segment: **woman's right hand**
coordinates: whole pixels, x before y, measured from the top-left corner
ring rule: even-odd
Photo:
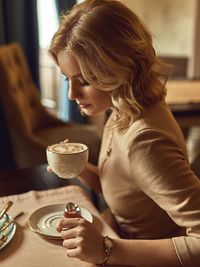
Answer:
[[[64,212],[64,214],[57,226],[57,231],[61,233],[61,237],[63,238],[63,245],[66,249],[67,255],[70,257],[77,258],[83,261],[89,262],[95,264],[101,264],[105,258],[103,246],[103,237],[96,229],[93,224],[82,218],[79,214],[75,213]]]

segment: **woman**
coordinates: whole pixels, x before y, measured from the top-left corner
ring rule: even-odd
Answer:
[[[89,164],[79,178],[85,183],[98,192],[102,191],[105,199],[113,215],[120,238],[112,240],[108,237],[104,237],[94,229],[93,225],[81,218],[73,218],[77,215],[65,213],[57,228],[64,240],[63,245],[67,250],[67,255],[92,263],[105,265],[154,266],[165,267],[188,266],[197,266],[200,262],[200,182],[190,168],[183,136],[165,102],[166,89],[165,84],[167,77],[168,69],[157,57],[153,48],[151,35],[139,18],[125,6],[117,1],[107,0],[88,0],[77,5],[69,12],[62,15],[60,26],[53,38],[49,51],[70,83],[69,94],[69,100],[75,100],[84,114],[90,116],[112,108],[112,113],[106,124],[103,137],[98,168]],[[66,227],[71,229],[62,231]]]

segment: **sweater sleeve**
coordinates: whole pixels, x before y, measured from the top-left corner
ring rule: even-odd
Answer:
[[[186,229],[186,236],[173,237],[173,243],[178,256],[183,266],[191,267],[194,266],[199,266],[200,262],[200,181],[191,170],[188,162],[186,153],[177,138],[155,130],[153,129],[146,129],[138,132],[130,143],[129,150],[129,157],[132,174],[138,186],[152,199],[163,209],[164,209],[176,224]]]

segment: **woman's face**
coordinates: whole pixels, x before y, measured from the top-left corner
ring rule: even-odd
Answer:
[[[69,81],[69,89],[68,96],[70,100],[75,100],[85,115],[90,116],[106,110],[112,106],[111,96],[107,92],[96,89],[91,86],[85,81],[83,77],[79,66],[74,56],[69,53],[63,52],[65,51],[61,51],[57,54],[58,64],[61,71],[66,77]]]

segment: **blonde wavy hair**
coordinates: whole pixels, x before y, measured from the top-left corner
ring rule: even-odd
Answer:
[[[64,50],[73,54],[79,65],[84,79],[93,87],[100,90],[108,91],[112,98],[113,106],[119,113],[117,124],[119,130],[124,130],[139,116],[143,115],[147,107],[156,103],[164,99],[166,92],[165,85],[169,71],[169,67],[159,60],[152,45],[152,35],[137,15],[123,4],[118,1],[112,0],[87,0],[74,6],[71,10],[66,12],[61,15],[60,25],[57,31],[54,35],[49,50],[50,53],[57,63],[57,55],[59,51]]]

